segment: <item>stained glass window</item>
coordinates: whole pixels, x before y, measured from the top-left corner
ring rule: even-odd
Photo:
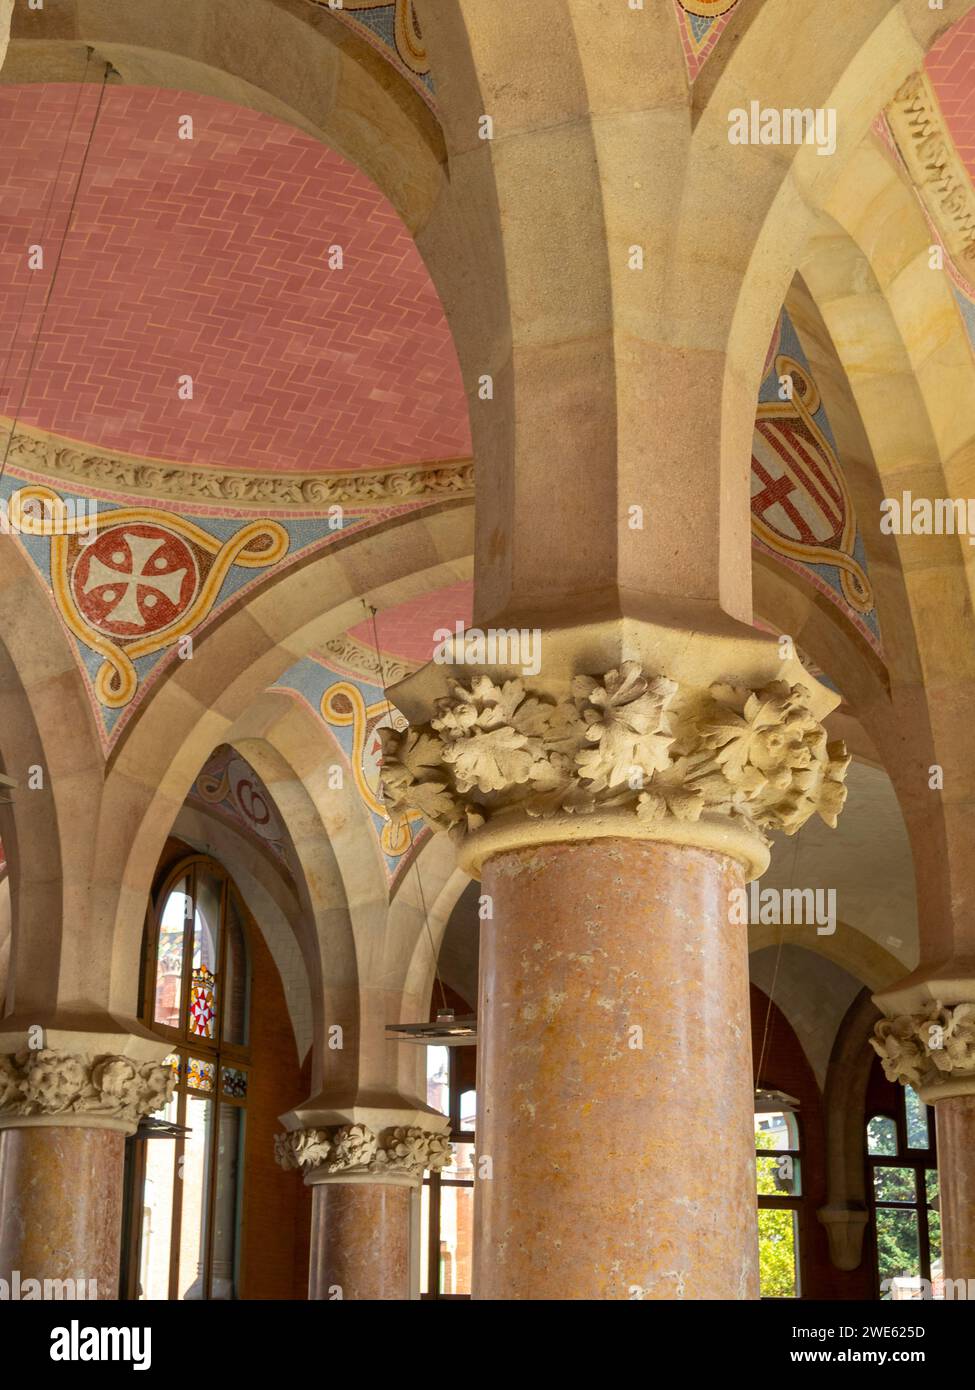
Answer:
[[[208,1038],[214,1037],[215,1023],[215,978],[206,966],[200,966],[193,969],[191,979],[189,1013],[189,1029],[195,1035]]]
[[[249,1071],[247,1050],[250,971],[247,942],[249,928],[246,910],[226,872],[216,862],[198,855],[167,876],[157,898],[147,958],[151,962],[146,997],[146,1015],[155,1029],[173,1042],[168,1061],[178,1079],[172,1102],[158,1117],[185,1131],[179,1137],[138,1144],[133,1164],[136,1189],[128,1283],[129,1296],[145,1299],[226,1299],[235,1297],[239,1217]]]

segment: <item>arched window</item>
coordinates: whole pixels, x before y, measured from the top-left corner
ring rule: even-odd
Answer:
[[[242,1164],[249,1069],[248,1032],[250,977],[247,912],[228,874],[212,859],[196,856],[184,860],[165,878],[155,899],[146,937],[144,1017],[150,1027],[173,1043],[170,1058],[177,1080],[172,1102],[134,1148],[129,1257],[129,1295],[141,1299],[229,1299],[235,1297]],[[174,1141],[165,1125],[178,1126]]]
[[[911,1086],[891,1086],[894,1101],[885,1112],[870,1115],[865,1130],[868,1183],[873,1220],[875,1267],[878,1291],[881,1299],[943,1298],[943,1275],[935,1129],[931,1112]]]
[[[756,1174],[758,1206],[760,1291],[763,1298],[800,1298],[800,1274],[799,1241],[802,1187],[801,1178],[799,1123],[794,1112],[755,1113]]]

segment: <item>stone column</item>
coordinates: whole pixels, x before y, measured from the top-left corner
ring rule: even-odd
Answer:
[[[875,997],[877,1004],[891,1014],[878,1023],[871,1043],[881,1058],[887,1079],[913,1086],[925,1102],[935,1108],[944,1273],[946,1279],[975,1281],[975,1001],[963,997],[970,992],[970,984],[940,979]],[[893,1013],[893,1008],[908,1001],[916,1006],[912,1012]],[[941,998],[953,998],[961,1001],[945,1006]],[[936,989],[940,997],[930,999],[931,989]]]
[[[828,744],[819,720],[833,698],[757,634],[732,641],[633,623],[622,630],[548,634],[533,678],[514,669],[426,668],[393,692],[413,727],[384,734],[386,803],[394,814],[415,808],[459,841],[462,867],[482,878],[486,910],[482,921],[474,1297],[517,1299],[737,1299],[758,1297],[756,1212],[744,882],[765,870],[768,830],[796,831],[815,810],[833,824],[844,798],[845,752]],[[597,664],[599,642],[644,655],[610,669]]]
[[[276,1139],[276,1158],[284,1168],[301,1170],[313,1192],[309,1286],[309,1300],[406,1300],[410,1299],[411,1249],[410,1233],[413,1192],[419,1188],[425,1169],[438,1170],[450,1161],[450,1144],[442,1131],[411,1124],[388,1125],[378,1131],[361,1122],[326,1128],[290,1130]],[[408,1118],[447,1125],[446,1118],[422,1112]]]
[[[166,1106],[173,1089],[173,1073],[159,1058],[167,1046],[148,1038],[49,1033],[47,1046],[0,1053],[0,1280],[5,1281],[11,1297],[118,1299],[125,1135],[133,1133],[141,1116]]]

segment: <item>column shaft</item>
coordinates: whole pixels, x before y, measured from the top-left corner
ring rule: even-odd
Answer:
[[[479,1299],[717,1299],[758,1297],[757,1239],[747,957],[745,930],[729,925],[729,894],[743,883],[737,863],[722,855],[660,842],[607,839],[505,852],[485,864],[482,890],[492,899],[493,919],[482,924],[477,1156],[491,1159],[493,1176],[476,1182],[474,1294]]]
[[[18,1270],[21,1287],[26,1279],[85,1281],[84,1297],[88,1298],[88,1281],[96,1280],[98,1299],[112,1300],[118,1297],[125,1136],[115,1130],[60,1126],[7,1127],[0,1132],[0,1277],[9,1282]]]
[[[935,1105],[944,1268],[945,1278],[975,1280],[975,1095],[969,1094],[938,1100]]]
[[[408,1300],[410,1296],[410,1270],[409,1266],[411,1185],[364,1181],[333,1181],[315,1182],[312,1208],[309,1300],[328,1300],[340,1296],[346,1300]]]

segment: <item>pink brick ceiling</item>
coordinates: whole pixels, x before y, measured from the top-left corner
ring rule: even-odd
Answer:
[[[953,27],[929,53],[925,66],[960,156],[965,163],[971,177],[975,172],[975,9]]]
[[[184,462],[271,471],[360,468],[468,455],[470,448],[466,406],[452,340],[436,293],[409,235],[380,191],[346,160],[281,121],[215,99],[186,93],[109,85],[20,417],[25,422],[110,449]],[[0,413],[14,415],[99,91],[90,85],[80,92],[74,84],[0,87]],[[27,247],[44,245],[44,270],[27,270]],[[328,269],[329,246],[344,247],[344,270]],[[178,399],[178,377],[193,376],[193,400]],[[178,139],[178,120],[192,115],[194,139]],[[24,317],[9,361],[6,353],[21,311]]]
[[[467,627],[471,621],[473,605],[473,585],[468,580],[420,596],[377,614],[376,621],[380,648],[386,655],[420,664],[430,660],[435,646],[434,633],[439,628],[453,629],[458,620]],[[350,630],[353,637],[371,648],[375,647],[375,632],[370,618]]]

